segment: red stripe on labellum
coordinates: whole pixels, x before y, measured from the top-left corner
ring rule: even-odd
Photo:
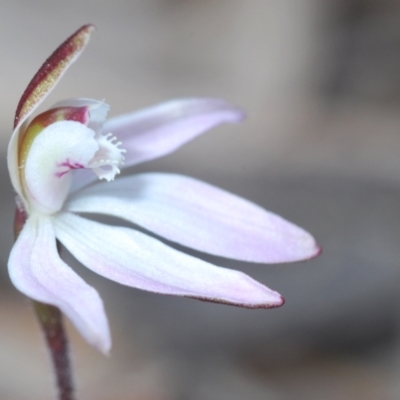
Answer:
[[[16,112],[14,122],[14,128],[18,125],[21,120],[31,112],[34,108],[49,92],[55,85],[59,79],[66,70],[77,58],[88,42],[91,34],[95,28],[90,24],[83,26],[60,45],[44,63],[29,83],[20,100]]]
[[[39,124],[42,129],[57,121],[71,120],[79,122],[86,125],[89,121],[89,110],[87,106],[75,107],[70,106],[68,107],[61,107],[50,109],[42,113],[37,116],[31,121],[27,129],[28,131],[29,127],[35,124]]]

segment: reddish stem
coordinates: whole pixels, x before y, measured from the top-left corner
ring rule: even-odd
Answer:
[[[75,400],[74,394],[68,348],[68,342],[63,325],[62,316],[60,310],[56,307],[33,300],[33,306],[45,336],[46,343],[51,355],[54,371],[56,378],[59,396],[58,397],[59,400]],[[14,222],[14,228],[15,238],[17,238],[25,223],[27,216],[21,204],[17,204]]]
[[[57,385],[59,393],[59,400],[74,400],[74,393],[69,359],[68,342],[63,325],[62,316],[60,310],[56,307],[35,301],[33,301],[33,306],[40,323],[43,330],[48,348],[50,351],[54,370],[56,375]]]

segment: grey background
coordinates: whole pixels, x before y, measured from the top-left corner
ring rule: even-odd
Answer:
[[[239,194],[299,224],[314,234],[325,250],[319,258],[306,263],[287,265],[251,265],[198,255],[218,264],[240,269],[285,295],[287,302],[283,308],[269,311],[250,311],[148,293],[126,288],[94,276],[66,256],[70,264],[102,293],[110,321],[114,343],[110,359],[94,352],[69,325],[79,398],[92,400],[169,399],[211,400],[314,399],[398,399],[400,390],[399,326],[400,239],[400,115],[400,5],[398,1],[336,0],[181,0],[82,1],[4,0],[0,6],[0,88],[1,216],[0,245],[0,398],[9,400],[52,399],[52,378],[45,349],[28,300],[11,287],[5,268],[12,241],[13,196],[6,169],[6,149],[16,105],[27,83],[48,55],[80,25],[92,21],[98,28],[86,52],[67,74],[42,108],[66,97],[91,97],[108,101],[113,116],[173,98],[191,96],[221,97],[245,108],[249,118],[241,125],[219,127],[166,158],[145,164],[131,171],[171,171],[194,176]]]

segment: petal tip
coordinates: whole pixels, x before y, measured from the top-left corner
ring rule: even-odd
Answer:
[[[301,261],[307,261],[315,258],[322,254],[323,250],[322,246],[318,245],[315,241],[314,244],[312,251],[310,251],[310,253],[307,258],[305,258]]]
[[[102,337],[98,337],[97,340],[91,341],[91,345],[105,356],[110,358],[110,354],[112,345],[110,337],[109,336],[106,338]]]
[[[184,297],[205,302],[213,303],[232,306],[249,309],[271,309],[280,307],[284,305],[285,301],[284,297],[277,293],[277,300],[276,302],[269,300],[268,302],[258,303],[243,303],[233,302],[221,299],[214,298],[210,298],[198,296],[194,296],[186,295],[182,297]]]
[[[204,112],[215,113],[215,112],[220,114],[220,122],[236,123],[240,122],[245,119],[246,115],[245,111],[239,107],[230,103],[225,100],[217,98],[189,98],[176,100],[171,101],[171,104],[183,104],[187,109],[191,109],[192,112]]]
[[[272,302],[270,301],[261,305],[252,307],[253,308],[258,309],[256,308],[271,309],[278,308],[284,305],[286,301],[284,297],[278,293],[276,293],[277,297],[277,301],[276,302]]]
[[[292,254],[293,258],[288,262],[303,262],[311,260],[319,256],[322,252],[322,248],[316,241],[313,236],[307,233],[306,240],[300,240],[295,247],[297,249]],[[285,261],[284,259],[280,262],[287,262],[289,259]]]
[[[247,114],[243,109],[239,108],[235,108],[236,114],[236,121],[234,122],[241,122],[246,119],[247,115]]]
[[[224,103],[226,104],[225,108],[229,113],[229,117],[226,121],[233,123],[238,123],[243,121],[246,117],[246,113],[244,110],[237,106],[232,105],[229,103]]]
[[[246,117],[246,113],[244,110],[237,106],[231,104],[223,100],[217,100],[219,101],[221,105],[221,109],[223,109],[229,113],[227,117],[226,121],[232,123],[238,123],[243,121]]]
[[[96,26],[94,24],[90,23],[83,25],[80,29],[79,31],[82,32],[86,31],[88,33],[92,33],[96,28]]]
[[[76,59],[87,45],[89,41],[91,34],[95,29],[94,24],[85,24],[63,42],[46,60],[31,80],[21,97],[16,110],[14,121],[14,128],[20,126],[24,120],[28,117],[47,95],[52,89],[66,70]]]
[[[103,355],[107,357],[111,357],[111,344],[108,345],[104,347],[97,347],[97,348]]]

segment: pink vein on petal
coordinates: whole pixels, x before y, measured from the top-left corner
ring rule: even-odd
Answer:
[[[63,162],[58,164],[57,167],[65,167],[66,169],[62,171],[58,172],[55,173],[55,176],[59,178],[60,178],[67,173],[72,170],[77,169],[83,169],[84,167],[85,166],[80,163],[76,162],[71,162],[68,158],[67,160]]]

